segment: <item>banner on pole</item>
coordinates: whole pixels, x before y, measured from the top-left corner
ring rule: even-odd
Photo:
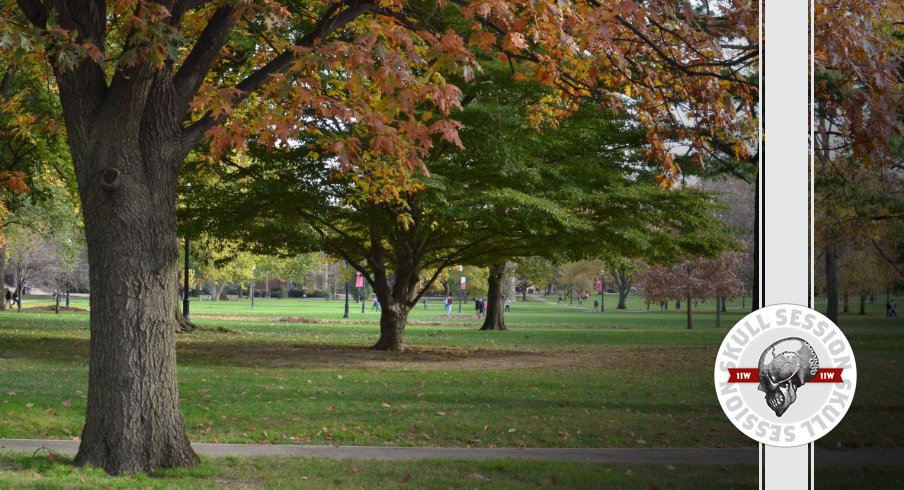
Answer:
[[[356,272],[356,288],[360,288],[364,287],[364,280],[363,276],[360,272]]]

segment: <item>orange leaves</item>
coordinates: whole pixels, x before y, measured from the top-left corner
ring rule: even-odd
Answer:
[[[0,171],[0,188],[15,193],[25,193],[29,191],[29,188],[25,181],[26,175],[22,172],[17,171],[13,172],[5,171]]]
[[[516,52],[528,49],[528,44],[523,34],[519,32],[507,32],[503,41],[503,48],[510,51]]]

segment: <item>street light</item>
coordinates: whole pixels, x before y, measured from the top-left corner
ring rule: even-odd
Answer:
[[[347,261],[345,264],[346,273],[345,286],[345,298],[344,313],[343,318],[347,319],[350,318],[349,307],[349,284],[348,271],[349,265]]]
[[[252,264],[252,269],[251,286],[250,290],[251,298],[251,306],[252,310],[254,308],[255,300],[255,285],[254,276],[256,272],[256,266]]]
[[[190,306],[189,295],[189,254],[190,248],[188,234],[184,238],[184,253],[185,257],[184,268],[183,306],[183,316],[186,321],[190,323],[191,319],[189,311]],[[187,187],[190,194],[191,187],[190,182]],[[68,289],[67,291],[67,304],[68,302]]]
[[[459,274],[458,300],[458,311],[460,315],[462,311],[462,292],[461,294],[462,288],[463,266],[459,264],[458,268]]]
[[[184,272],[183,297],[183,316],[186,321],[190,323],[191,319],[189,311],[190,306],[189,293],[189,254],[190,248],[188,235],[184,239],[184,255],[185,253]],[[68,300],[68,290],[67,292],[67,302]]]

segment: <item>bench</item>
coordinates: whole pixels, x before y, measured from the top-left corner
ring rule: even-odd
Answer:
[[[232,301],[237,301],[239,300],[239,296],[237,295],[226,295],[227,300]]]
[[[199,300],[205,300],[209,301],[212,299],[211,295],[207,294],[201,294],[203,295],[199,295]]]

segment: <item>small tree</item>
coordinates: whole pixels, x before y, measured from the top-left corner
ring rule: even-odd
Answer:
[[[643,286],[645,300],[652,303],[658,303],[675,299],[686,303],[687,329],[693,328],[691,304],[694,298],[721,297],[731,298],[743,291],[743,284],[737,276],[737,268],[742,256],[737,252],[724,252],[715,258],[694,257],[672,266],[656,265],[650,266],[641,272],[639,279]],[[717,300],[716,315],[716,326],[721,327],[721,310]]]

